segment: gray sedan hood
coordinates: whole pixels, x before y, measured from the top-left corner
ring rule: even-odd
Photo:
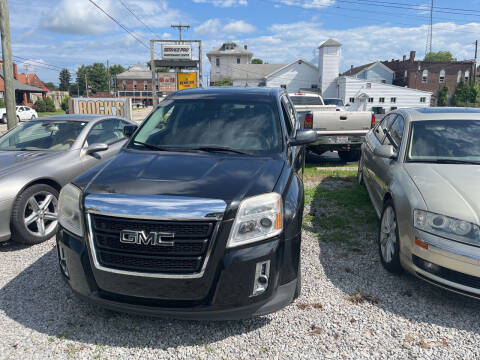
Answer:
[[[41,159],[43,159],[56,156],[62,152],[32,151],[0,151],[0,177],[8,174],[11,172],[16,171],[27,166],[31,166]]]
[[[452,164],[407,163],[405,163],[405,168],[421,193],[429,211],[471,222],[480,225],[480,165]]]

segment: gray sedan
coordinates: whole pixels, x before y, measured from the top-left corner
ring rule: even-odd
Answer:
[[[20,243],[33,244],[47,240],[57,231],[57,201],[61,187],[86,170],[117,153],[127,140],[122,131],[126,125],[136,125],[131,121],[120,117],[97,115],[60,115],[37,119],[19,125],[4,135],[0,139],[0,242],[12,239]]]
[[[380,259],[385,268],[392,272],[400,272],[403,268],[428,282],[452,291],[480,298],[480,110],[461,108],[424,108],[418,109],[399,110],[389,113],[367,136],[362,148],[362,155],[359,165],[359,181],[365,183],[373,205],[380,218],[378,241]]]

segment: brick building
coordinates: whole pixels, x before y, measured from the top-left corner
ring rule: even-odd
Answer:
[[[437,96],[439,90],[446,85],[449,89],[449,95],[453,94],[458,84],[462,81],[469,82],[473,81],[474,69],[474,61],[429,62],[415,59],[416,52],[411,50],[409,59],[404,55],[402,60],[383,61],[382,63],[395,72],[393,84],[401,86],[406,86],[410,88],[426,91],[431,91],[433,94],[432,98]]]
[[[32,74],[27,75],[23,74],[18,74],[17,68],[17,64],[13,62],[14,82],[15,96],[16,104],[19,105],[23,104],[26,105],[32,105],[34,101],[38,96],[44,98],[48,90],[38,78],[35,74],[35,78],[43,85],[38,87],[32,84],[28,84],[27,81],[33,80]],[[3,70],[3,62],[4,61],[0,60],[0,98],[4,99],[5,88]],[[35,80],[35,85],[38,82]]]

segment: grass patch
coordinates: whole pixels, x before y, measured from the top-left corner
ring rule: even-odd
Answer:
[[[378,220],[365,188],[357,184],[357,173],[352,171],[311,169],[309,170],[321,179],[317,186],[310,186],[305,189],[305,202],[309,211],[304,216],[303,227],[316,234],[320,241],[329,242],[351,250],[361,248],[367,233],[372,233],[376,231]]]
[[[67,113],[63,110],[58,110],[54,112],[44,112],[38,113],[38,116],[41,117],[56,115],[62,115]]]

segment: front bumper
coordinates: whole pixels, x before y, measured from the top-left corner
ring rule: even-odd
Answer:
[[[412,248],[411,258],[405,259],[407,263],[407,268],[415,275],[433,284],[458,293],[477,298],[480,298],[480,248],[450,240],[415,229],[415,237],[428,245],[428,249],[414,244]]]
[[[95,269],[87,243],[60,228],[57,237],[57,247],[68,273],[67,277],[62,269],[63,276],[74,292],[85,300],[113,310],[155,316],[188,319],[211,320],[231,320],[263,315],[276,311],[290,304],[294,299],[296,287],[300,245],[300,236],[285,242],[278,237],[256,245],[237,249],[225,250],[218,240],[204,275],[197,279],[185,279],[149,278],[111,273]],[[270,272],[268,289],[262,294],[252,297],[256,263],[270,259]]]
[[[13,206],[14,199],[9,199],[7,200],[1,200],[0,203],[0,242],[8,241],[11,237],[11,231],[10,226],[12,206]]]

